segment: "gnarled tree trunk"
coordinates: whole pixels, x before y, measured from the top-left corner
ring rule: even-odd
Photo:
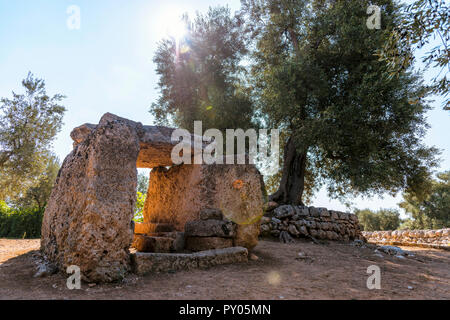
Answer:
[[[290,136],[284,149],[284,158],[282,178],[280,184],[279,189],[268,198],[271,200],[282,204],[303,205],[302,198],[304,187],[304,183],[306,163],[306,151],[301,153],[296,150],[294,139]]]

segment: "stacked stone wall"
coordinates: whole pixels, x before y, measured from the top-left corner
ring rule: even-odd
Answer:
[[[428,247],[446,249],[450,249],[450,227],[445,229],[433,230],[405,230],[385,231],[363,232],[361,233],[369,243],[385,244],[396,245],[411,246]]]
[[[321,239],[345,241],[357,239],[363,239],[361,233],[357,216],[353,214],[321,208],[302,206],[283,205],[279,206],[272,202],[269,202],[264,216],[261,220],[261,235],[277,237],[284,231],[288,232],[293,237],[312,237],[316,239]]]

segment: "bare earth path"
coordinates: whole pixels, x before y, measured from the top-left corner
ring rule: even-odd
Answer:
[[[260,241],[254,252],[260,259],[243,264],[220,266],[209,269],[150,275],[143,277],[131,275],[121,282],[90,287],[83,282],[81,290],[68,290],[66,286],[66,278],[62,273],[43,278],[32,278],[35,271],[34,257],[38,254],[39,240],[18,240],[0,239],[0,299],[203,299],[207,300],[212,299],[450,299],[450,251],[415,248],[402,248],[414,252],[414,257],[401,259],[383,254],[384,258],[375,256],[373,248],[360,248],[347,243],[331,242],[319,245],[306,241],[298,241],[292,244],[283,244],[268,240]],[[368,276],[366,268],[372,264],[381,267],[381,290],[370,290],[365,286]],[[304,252],[304,257],[299,256],[298,252]]]

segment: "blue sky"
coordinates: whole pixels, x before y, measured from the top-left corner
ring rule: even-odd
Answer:
[[[174,18],[187,11],[192,17],[196,10],[204,12],[211,6],[227,3],[232,10],[238,9],[240,4],[239,0],[226,1],[198,0],[187,1],[125,0],[118,1],[104,0],[87,1],[77,0],[0,0],[0,97],[11,97],[11,90],[20,91],[20,83],[30,70],[37,76],[46,80],[48,94],[61,93],[68,97],[63,101],[68,110],[64,119],[64,126],[54,144],[54,150],[61,160],[71,151],[72,142],[69,136],[71,129],[85,122],[96,123],[106,111],[147,124],[153,124],[153,118],[148,112],[150,104],[156,100],[158,94],[156,87],[158,80],[152,60],[158,41],[166,35]],[[433,110],[428,113],[428,121],[431,126],[425,140],[426,144],[435,146],[442,150],[441,170],[450,170],[450,112],[441,110],[442,99],[436,99]],[[386,196],[383,200],[379,198],[365,199],[361,198],[355,199],[355,206],[359,208],[395,208],[401,197]],[[79,30],[71,30],[66,26],[69,15],[66,11],[70,5],[77,5],[80,9],[81,24]],[[312,204],[345,211],[344,205],[328,198],[325,191],[321,190],[314,200]],[[426,79],[430,78],[434,71],[426,73]]]

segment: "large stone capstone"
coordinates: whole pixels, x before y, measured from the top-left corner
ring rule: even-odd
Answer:
[[[126,124],[135,130],[138,137],[139,145],[139,153],[136,162],[136,166],[139,168],[152,168],[160,166],[172,166],[171,154],[173,147],[179,143],[171,140],[172,133],[175,129],[162,126],[146,126],[136,122],[116,116],[107,112],[102,118],[101,122],[110,121],[115,121],[119,119]],[[90,124],[84,124],[73,129],[71,136],[74,141],[74,147],[87,139],[91,133],[95,131],[98,125]],[[192,134],[191,149],[191,154],[193,155],[197,152],[201,152],[201,150],[193,149],[193,136]]]

